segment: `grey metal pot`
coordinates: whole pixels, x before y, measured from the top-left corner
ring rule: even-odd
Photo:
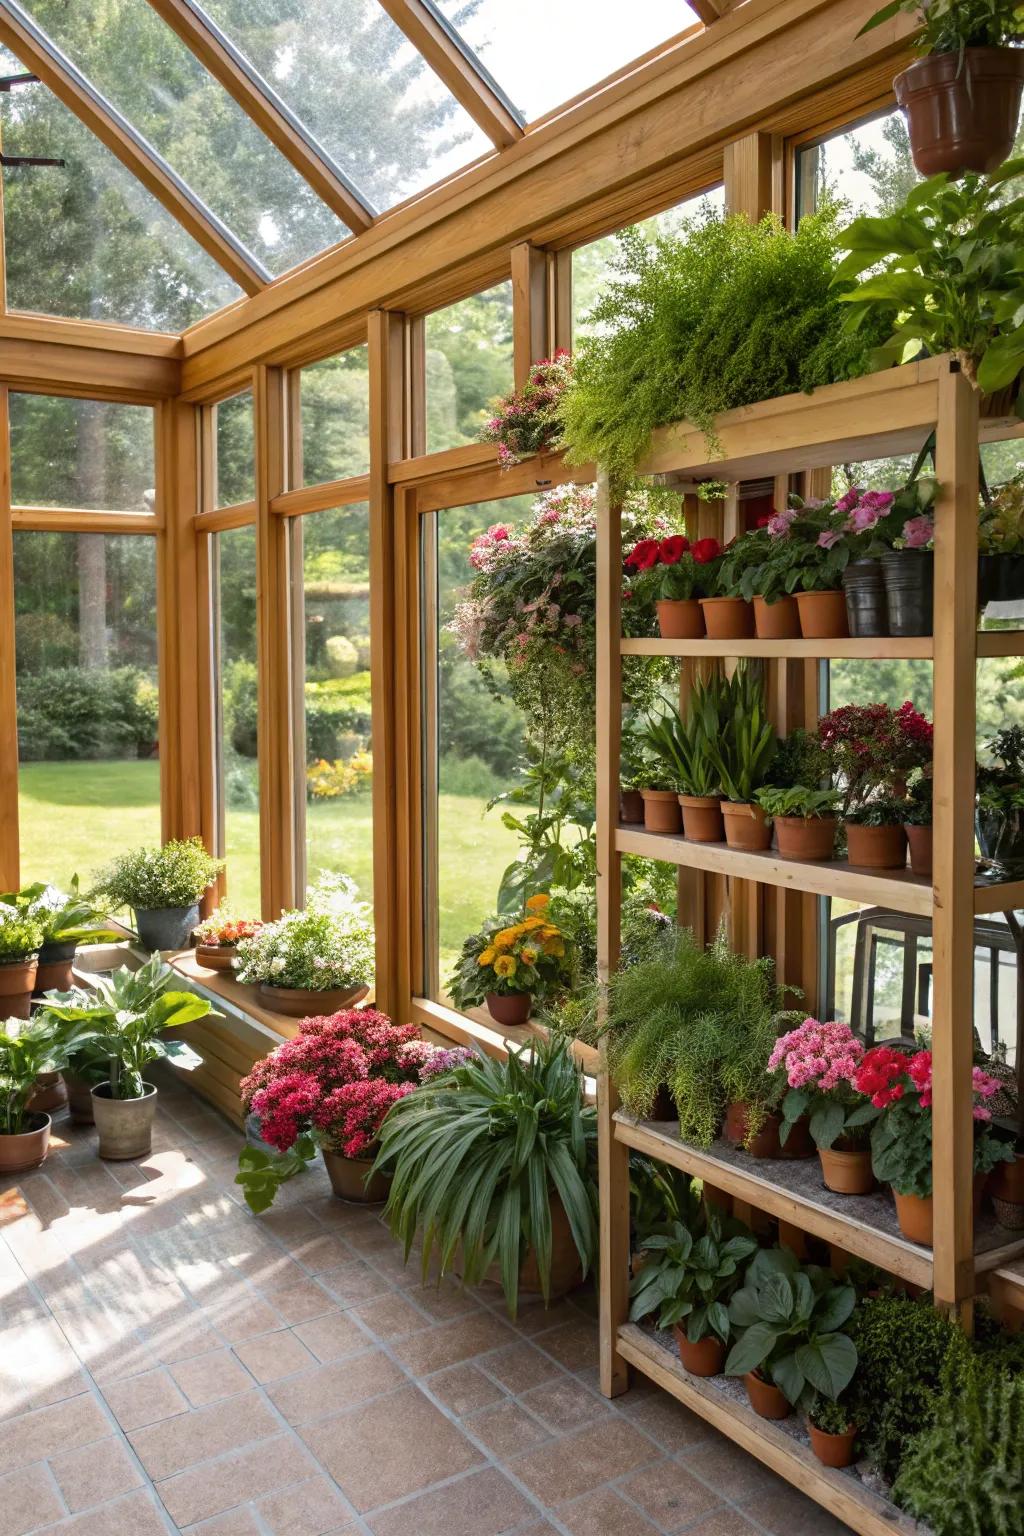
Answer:
[[[158,1090],[152,1085],[143,1081],[144,1095],[138,1098],[122,1099],[111,1099],[109,1083],[100,1084],[92,1089],[93,1112],[99,1136],[98,1156],[106,1160],[128,1160],[149,1155],[152,1147],[152,1132],[157,1103]]]
[[[186,947],[190,936],[199,921],[199,904],[195,903],[190,906],[143,910],[135,909],[136,927],[142,946],[149,951],[164,950],[180,950]]]
[[[921,636],[933,634],[933,598],[934,558],[932,552],[918,549],[888,550],[882,558],[890,631],[893,636]]]
[[[888,635],[889,629],[885,586],[881,563],[874,559],[852,561],[843,572],[842,579],[846,602],[848,626],[852,637],[876,637]]]

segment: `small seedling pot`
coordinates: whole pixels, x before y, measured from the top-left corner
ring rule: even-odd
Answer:
[[[682,824],[684,836],[689,840],[704,843],[717,843],[724,840],[725,834],[721,804],[717,797],[698,797],[679,794],[678,800],[682,813]]]
[[[693,599],[660,599],[655,604],[660,634],[663,639],[699,639],[705,636],[705,627],[699,599]]]
[[[753,601],[755,631],[758,638],[772,640],[785,640],[797,638],[800,634],[799,609],[793,596],[783,596],[770,603],[760,596],[754,596]]]
[[[778,851],[780,858],[804,861],[828,861],[833,857],[837,820],[835,816],[812,817],[778,816],[773,819]]]
[[[689,1373],[701,1377],[711,1377],[721,1374],[725,1359],[725,1347],[715,1335],[707,1335],[697,1343],[692,1343],[688,1340],[685,1330],[675,1325],[673,1330],[682,1364]]]

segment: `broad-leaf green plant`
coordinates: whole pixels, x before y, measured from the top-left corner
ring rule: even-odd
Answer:
[[[757,1250],[757,1239],[751,1234],[726,1235],[721,1214],[712,1206],[708,1211],[705,1230],[695,1232],[677,1220],[668,1233],[649,1237],[644,1245],[646,1261],[630,1285],[630,1319],[636,1321],[657,1311],[659,1328],[685,1325],[686,1338],[695,1344],[711,1334],[727,1345],[732,1335],[728,1304],[742,1277],[741,1265]]]
[[[764,786],[756,791],[754,798],[769,817],[795,817],[807,819],[818,819],[834,815],[843,797],[838,791],[796,785],[786,788]]]
[[[95,903],[81,893],[79,877],[75,873],[66,893],[45,882],[36,882],[16,890],[0,894],[0,905],[12,909],[41,926],[43,946],[117,942],[124,937],[120,931],[103,928],[102,923],[105,913],[105,903]]]
[[[41,1073],[59,1070],[65,1063],[66,1058],[52,1024],[36,1015],[32,1020],[13,1018],[0,1022],[0,1135],[18,1135],[27,1131],[28,1105],[36,1086],[36,1080]]]
[[[954,52],[961,55],[967,47],[997,48],[1010,46],[1024,35],[1024,24],[1019,0],[926,0],[890,0],[860,29],[859,36],[901,13],[916,17],[920,26],[914,41],[922,52],[930,54]]]
[[[841,1331],[854,1309],[857,1294],[851,1284],[837,1284],[829,1272],[813,1266],[802,1267],[788,1248],[762,1251],[751,1262],[742,1285],[729,1304],[730,1324],[741,1332],[726,1361],[725,1373],[732,1376],[756,1372],[775,1384],[793,1406],[809,1407],[817,1394],[835,1400],[847,1388],[857,1367],[857,1349],[848,1335]]]

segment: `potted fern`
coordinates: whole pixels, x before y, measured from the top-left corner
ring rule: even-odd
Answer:
[[[771,830],[762,807],[755,798],[756,792],[766,781],[777,747],[777,738],[769,717],[762,679],[758,668],[742,660],[724,687],[723,727],[718,737],[703,739],[702,748],[725,794],[721,804],[727,842],[730,847],[747,851],[767,850],[771,840]]]

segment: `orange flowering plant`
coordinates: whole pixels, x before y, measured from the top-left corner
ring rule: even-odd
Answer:
[[[212,948],[234,946],[243,939],[251,938],[258,934],[262,926],[261,920],[235,916],[227,907],[222,906],[192,931],[196,944]]]
[[[573,948],[571,941],[552,917],[550,895],[538,893],[528,899],[520,915],[501,914],[489,919],[480,930],[465,941],[456,969],[449,982],[450,994],[458,1007],[471,1007],[483,1003],[488,993],[503,995],[527,993],[540,997],[569,984],[572,978]]]

